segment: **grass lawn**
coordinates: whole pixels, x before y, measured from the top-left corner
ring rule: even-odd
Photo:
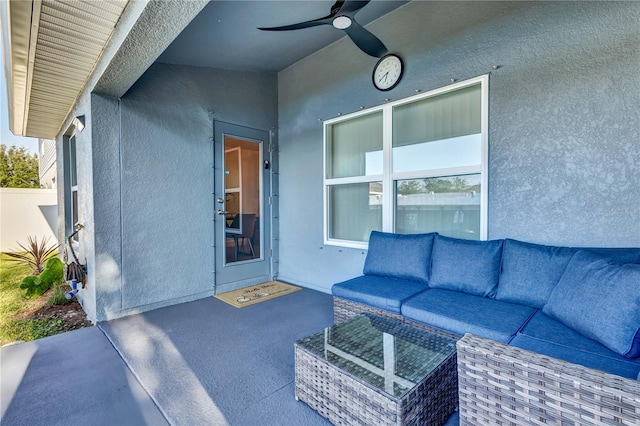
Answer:
[[[0,253],[0,346],[17,341],[29,341],[48,336],[72,329],[90,325],[77,301],[64,306],[51,306],[50,300],[55,290],[51,289],[41,296],[28,298],[24,296],[25,291],[19,288],[22,279],[31,273],[30,268],[7,260],[8,256]],[[78,310],[83,318],[78,318]],[[76,313],[70,316],[69,312]]]

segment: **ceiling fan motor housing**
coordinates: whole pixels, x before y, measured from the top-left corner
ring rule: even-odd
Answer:
[[[333,26],[337,29],[343,30],[351,26],[352,22],[350,18],[346,16],[339,16],[333,19]]]

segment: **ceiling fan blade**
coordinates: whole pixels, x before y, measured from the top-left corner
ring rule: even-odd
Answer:
[[[364,52],[373,57],[381,57],[389,51],[384,44],[377,37],[353,20],[351,26],[344,30],[356,45]]]
[[[321,18],[317,19],[289,25],[274,27],[259,27],[258,30],[269,31],[287,31],[308,28],[326,24],[331,25],[332,23],[331,16]]]
[[[339,12],[341,15],[345,15],[350,14],[359,10],[365,6],[370,2],[370,0],[358,1],[352,0],[348,0],[347,2],[346,0],[340,9]]]

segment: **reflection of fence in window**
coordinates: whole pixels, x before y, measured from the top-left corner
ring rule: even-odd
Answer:
[[[444,206],[404,206],[398,207],[396,232],[402,234],[423,233],[436,231],[445,236],[470,239],[479,239],[480,206],[465,206],[448,205]],[[464,218],[461,222],[459,218],[462,214]]]
[[[446,236],[470,239],[480,239],[480,174],[439,178],[405,180],[396,182],[396,232],[405,234],[437,231],[441,234]]]

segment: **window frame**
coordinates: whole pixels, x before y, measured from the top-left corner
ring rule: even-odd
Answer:
[[[355,241],[330,238],[330,202],[329,191],[332,186],[344,184],[382,182],[382,232],[395,232],[396,180],[432,178],[470,174],[481,174],[480,213],[480,240],[486,240],[488,236],[488,151],[489,75],[485,74],[423,93],[346,115],[323,121],[323,233],[325,245],[364,249],[368,249],[368,242]],[[393,111],[395,107],[415,102],[465,88],[474,85],[480,85],[481,106],[480,118],[481,149],[479,165],[443,168],[393,173]],[[328,145],[331,126],[334,124],[382,111],[383,129],[383,174],[339,178],[327,178]]]
[[[74,128],[70,133],[63,135],[63,165],[64,195],[63,199],[65,212],[64,216],[65,222],[65,239],[76,230],[76,223],[80,223],[79,208],[79,191],[78,178],[77,155],[77,133]],[[78,241],[77,233],[73,238],[74,241]]]

